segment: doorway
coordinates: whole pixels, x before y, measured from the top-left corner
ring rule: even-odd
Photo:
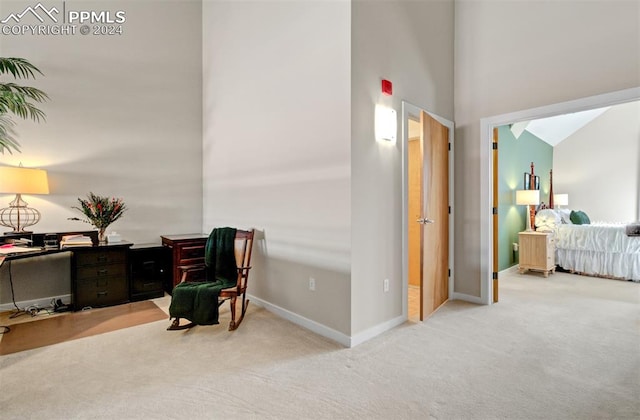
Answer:
[[[493,147],[495,129],[500,126],[531,120],[599,108],[640,100],[640,87],[575,100],[507,114],[481,119],[481,143],[486,146],[481,147],[481,237],[486,238],[481,244],[481,303],[490,304],[497,300],[499,284],[496,253],[497,247],[497,225],[494,221],[494,201],[496,201],[494,180],[497,175],[498,148]]]
[[[403,144],[403,294],[403,317],[412,321],[421,321],[425,319],[452,296],[453,286],[453,134],[454,126],[452,122],[411,104],[403,101],[402,108]]]

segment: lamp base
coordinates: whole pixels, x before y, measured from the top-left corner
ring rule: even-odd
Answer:
[[[530,205],[526,207],[528,211],[527,223],[527,227],[526,232],[531,232],[535,231],[534,227],[535,219],[535,212],[533,208],[534,207]]]
[[[39,222],[41,215],[39,211],[33,208],[27,206],[29,204],[22,199],[20,194],[16,194],[15,199],[9,203],[9,207],[7,208],[0,209],[0,225],[3,226],[13,228],[12,234],[25,234],[30,232],[25,231],[24,228],[34,225]]]

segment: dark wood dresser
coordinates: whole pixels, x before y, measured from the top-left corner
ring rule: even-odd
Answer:
[[[129,302],[128,250],[132,243],[126,242],[117,243],[88,247],[69,248],[72,253],[72,264],[71,268],[72,280],[72,299],[74,310],[114,305]]]
[[[171,253],[171,260],[172,264],[171,269],[172,274],[170,283],[166,285],[166,292],[171,293],[173,289],[181,280],[181,273],[180,266],[204,263],[204,257],[205,245],[209,235],[203,234],[182,234],[180,235],[165,235],[161,236],[163,246],[169,249]],[[197,281],[202,279],[192,277],[191,281]]]

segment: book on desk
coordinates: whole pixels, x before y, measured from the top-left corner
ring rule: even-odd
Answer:
[[[66,235],[62,237],[60,243],[60,248],[79,247],[93,246],[92,238],[88,236],[82,235]]]
[[[19,246],[12,244],[7,244],[3,245],[0,245],[0,255],[4,256],[32,252],[41,251],[41,247],[31,247]]]

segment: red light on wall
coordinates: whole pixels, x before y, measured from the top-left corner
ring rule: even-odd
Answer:
[[[383,79],[382,82],[382,93],[385,95],[392,95],[392,82],[388,80]]]

